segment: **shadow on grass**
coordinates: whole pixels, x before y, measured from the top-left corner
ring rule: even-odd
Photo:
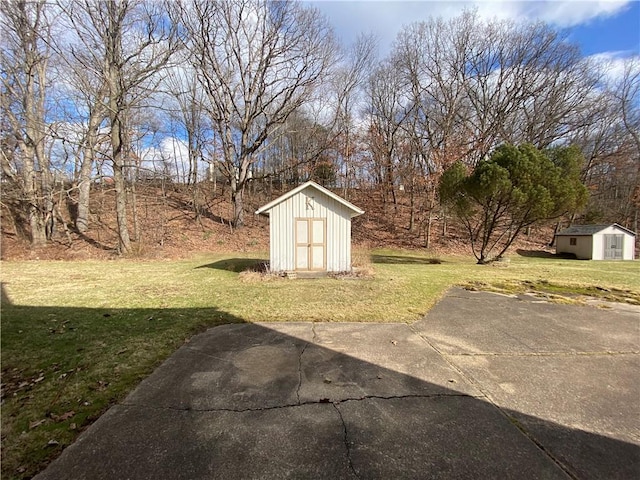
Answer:
[[[258,271],[262,272],[267,270],[268,260],[251,258],[230,258],[197,267],[197,269],[204,268],[208,268],[238,273],[249,270]]]
[[[97,308],[46,306],[28,306],[12,304],[2,284],[1,346],[2,372],[2,455],[1,478],[30,478],[49,463],[87,427],[112,405],[120,401],[174,351],[196,334],[218,325],[245,322],[240,318],[216,308]]]
[[[373,254],[371,257],[371,262],[379,264],[387,264],[418,265],[435,265],[445,263],[441,260],[436,258],[429,258],[413,256],[384,255],[377,254]]]
[[[564,253],[554,254],[554,253],[542,250],[533,250],[517,249],[516,252],[519,255],[523,257],[534,258],[562,259],[570,259],[575,260],[576,258],[575,254],[568,253]]]

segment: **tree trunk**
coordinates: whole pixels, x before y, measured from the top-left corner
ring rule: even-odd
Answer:
[[[116,216],[118,232],[118,253],[123,254],[128,254],[131,250],[131,244],[126,213],[127,199],[126,185],[122,169],[122,166],[114,161],[113,169],[114,171],[114,185],[116,193]]]
[[[240,186],[236,184],[234,190],[234,181],[232,181],[232,193],[233,215],[233,227],[237,229],[244,227],[244,183]]]
[[[133,218],[133,241],[138,242],[140,241],[139,218],[138,214],[137,199],[136,182],[135,178],[131,183],[130,189],[131,195],[131,203]]]
[[[99,120],[95,115],[90,118],[86,141],[83,150],[83,157],[78,179],[79,197],[75,223],[77,230],[81,233],[86,232],[89,228],[88,223],[89,221],[90,207],[91,174],[93,166],[99,124]]]
[[[126,149],[126,135],[123,117],[125,113],[125,93],[122,88],[123,72],[119,64],[122,58],[122,29],[119,16],[122,12],[118,9],[123,5],[115,3],[106,3],[109,25],[108,30],[110,34],[107,44],[106,53],[106,59],[108,64],[107,79],[109,90],[109,116],[111,127],[111,145],[115,192],[116,192],[116,217],[118,233],[118,245],[117,249],[119,254],[127,254],[131,252],[131,242],[128,229],[127,214],[127,197],[126,182],[124,174],[124,162]]]
[[[24,156],[24,162],[22,175],[24,186],[24,202],[26,214],[30,229],[31,247],[39,247],[46,244],[46,235],[44,221],[40,208],[39,189],[34,163],[35,154],[34,149],[23,143],[21,146]]]
[[[27,79],[25,102],[25,109],[26,137],[22,143],[22,150],[25,155],[23,171],[25,198],[27,205],[27,214],[31,231],[31,247],[38,247],[47,244],[47,234],[42,187],[47,184],[43,180],[43,170],[48,165],[42,165],[38,162],[43,158],[44,141],[43,134],[40,128],[40,121],[44,116],[44,112],[39,108],[43,99],[37,98],[36,87],[38,80],[35,72],[30,72]],[[37,73],[42,71],[36,68]],[[40,179],[38,174],[40,170]]]
[[[126,182],[123,171],[124,165],[122,126],[122,122],[120,118],[120,109],[116,106],[112,108],[112,118],[111,137],[113,161],[114,184],[116,195],[116,215],[118,234],[118,245],[117,249],[119,254],[127,254],[131,252],[131,242],[128,229],[127,214],[127,199]]]
[[[28,216],[31,233],[31,247],[39,247],[44,246],[47,242],[44,220],[41,213],[34,202],[28,200]]]
[[[90,168],[85,169],[85,164],[89,163],[84,158],[80,172],[78,189],[79,187],[79,195],[76,220],[75,221],[76,228],[80,233],[84,233],[88,231],[89,225],[88,226],[90,209],[89,203],[90,199],[90,186],[91,188],[90,174],[85,174],[88,169],[90,173]]]
[[[409,230],[411,232],[413,232],[415,225],[415,196],[413,187],[411,187],[410,198],[410,209]]]

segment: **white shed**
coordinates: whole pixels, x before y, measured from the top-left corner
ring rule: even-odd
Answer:
[[[270,230],[270,270],[276,272],[284,271],[309,272],[345,272],[351,270],[351,219],[364,213],[364,211],[330,191],[311,181],[296,188],[258,209],[255,214],[265,214],[269,216]]]
[[[633,260],[635,255],[635,233],[617,224],[608,225],[576,225],[562,230],[556,234],[556,253],[567,253],[574,254],[579,259],[606,260]]]

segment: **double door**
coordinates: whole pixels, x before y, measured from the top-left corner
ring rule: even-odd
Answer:
[[[320,218],[295,218],[295,269],[299,271],[322,271],[326,270],[326,219]]]
[[[604,260],[623,260],[623,255],[624,235],[620,234],[604,234]]]

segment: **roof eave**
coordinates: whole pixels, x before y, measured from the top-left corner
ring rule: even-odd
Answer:
[[[616,223],[606,225],[594,225],[593,228],[598,227],[600,228],[589,233],[587,232],[573,231],[569,231],[572,227],[563,230],[555,234],[554,236],[571,236],[575,237],[582,236],[592,236],[601,232],[601,231],[611,227],[615,227],[622,230],[630,235],[635,237],[636,233]]]
[[[280,203],[295,195],[305,189],[311,187],[337,201],[346,207],[351,211],[350,217],[352,218],[364,214],[364,211],[327,189],[319,185],[312,181],[308,181],[275,199],[256,210],[255,214],[259,215],[260,214],[268,215],[270,210]]]

